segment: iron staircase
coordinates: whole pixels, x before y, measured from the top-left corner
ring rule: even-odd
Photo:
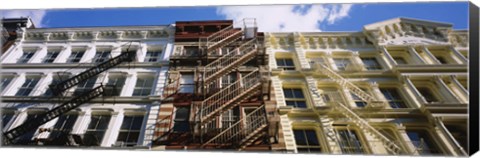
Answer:
[[[242,150],[253,143],[257,140],[263,136],[267,134],[264,129],[266,129],[268,125],[266,112],[265,111],[265,105],[262,105],[235,123],[228,128],[224,130],[214,137],[202,144],[202,148],[209,144],[214,144],[218,146],[234,146],[238,148],[238,150]]]
[[[238,106],[243,102],[262,92],[264,80],[262,76],[269,75],[257,69],[253,70],[236,81],[224,87],[217,92],[209,96],[200,103],[194,104],[195,114],[193,118],[195,134],[200,136],[201,148],[212,143],[219,145],[230,142],[230,146],[234,146],[240,150],[253,143],[259,138],[268,133],[265,130],[268,125],[264,105],[260,107],[227,129],[215,129],[215,124],[214,120],[226,111]],[[234,43],[239,45],[238,47],[212,62],[203,67],[203,74],[199,79],[204,95],[208,95],[206,92],[212,83],[233,71],[238,67],[255,58],[258,53],[256,34],[256,27],[247,28],[245,20],[243,29],[235,29],[232,25],[217,32],[206,38],[200,40],[200,46],[204,48],[204,51],[209,52]],[[203,138],[208,141],[204,143]]]
[[[55,95],[56,96],[68,89],[80,83],[109,69],[120,64],[125,61],[130,62],[134,60],[135,56],[135,52],[131,52],[127,51],[128,52],[124,52],[117,56],[104,62],[97,65],[85,71],[66,80],[60,82],[56,84],[49,85],[50,88],[54,96]]]
[[[362,130],[370,134],[374,137],[380,140],[385,146],[388,151],[395,154],[409,153],[408,151],[401,148],[401,147],[394,143],[395,142],[386,137],[376,129],[369,124],[369,122],[362,118],[354,111],[350,109],[342,103],[338,101],[334,101],[336,102],[331,102],[334,104],[333,108],[341,113],[349,119]],[[327,66],[319,63],[314,63],[315,69],[323,74],[327,76],[342,87],[345,87],[364,101],[367,102],[367,107],[385,107],[389,104],[385,101],[378,101],[372,96],[365,92],[349,81],[331,69]]]
[[[15,128],[4,133],[4,142],[8,144],[14,141],[18,137],[31,131],[65,113],[76,108],[81,105],[103,94],[104,92],[104,87],[101,85],[97,87],[90,90],[86,92],[82,93],[82,95],[76,97],[56,107],[42,115],[36,118],[29,120],[27,120],[22,124],[16,127]]]

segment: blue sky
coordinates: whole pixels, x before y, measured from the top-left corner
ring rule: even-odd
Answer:
[[[432,3],[374,3],[340,4],[289,5],[247,6],[189,7],[161,7],[139,8],[83,9],[32,10],[2,10],[0,16],[7,17],[30,16],[38,27],[74,27],[97,26],[108,26],[149,25],[161,25],[174,23],[175,21],[228,19],[239,20],[246,17],[251,17],[256,18],[260,31],[271,31],[275,32],[288,31],[360,31],[364,25],[397,17],[406,17],[450,23],[454,25],[454,29],[468,29],[468,2]]]

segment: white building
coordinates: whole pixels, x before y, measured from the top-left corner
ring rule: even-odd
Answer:
[[[157,116],[170,55],[173,48],[173,37],[174,29],[170,26],[102,27],[62,28],[42,28],[17,30],[18,37],[15,43],[0,58],[2,64],[1,81],[2,110],[3,132],[13,129],[27,120],[51,109],[70,99],[72,95],[78,95],[85,91],[101,85],[115,85],[118,91],[112,96],[100,96],[59,117],[40,126],[39,130],[21,136],[16,144],[44,144],[65,145],[64,142],[51,142],[47,140],[59,135],[58,129],[63,129],[74,135],[84,136],[83,143],[103,147],[120,147],[129,146],[148,147],[151,142],[155,120]],[[66,90],[64,100],[50,99],[52,94],[48,87],[52,82],[65,80],[114,57],[128,50],[135,51],[135,60],[131,62],[123,62]],[[98,137],[98,141],[93,140]]]

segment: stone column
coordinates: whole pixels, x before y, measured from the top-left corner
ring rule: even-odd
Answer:
[[[431,59],[433,65],[434,64],[442,64],[428,49],[426,46],[423,46],[421,47],[424,53]]]
[[[71,46],[69,45],[67,46],[62,48],[62,49],[53,63],[66,63],[66,62],[68,58],[71,54],[72,50],[71,52]]]
[[[43,61],[43,60],[47,54],[47,47],[48,46],[44,45],[35,53],[34,54],[31,59],[30,59],[28,63],[42,63]]]
[[[424,64],[426,63],[418,53],[413,46],[408,46],[408,51],[410,55],[410,56],[413,60],[415,63],[416,64]]]
[[[89,45],[85,51],[85,52],[80,61],[78,62],[81,63],[90,63],[94,62],[92,60],[94,57],[96,53],[96,45],[93,43]]]
[[[120,110],[112,112],[112,115],[109,124],[108,128],[105,133],[101,146],[107,147],[111,147],[116,141],[118,137],[119,131],[121,127],[123,120],[124,116],[124,112],[123,109],[120,109]]]
[[[122,89],[122,94],[121,92],[120,96],[132,96],[134,89],[136,85],[137,79],[137,72],[129,72],[126,78],[124,87]]]
[[[26,79],[26,74],[24,73],[20,73],[19,75],[14,78],[6,89],[4,89],[4,91],[3,95],[6,96],[14,96],[18,91],[21,86],[22,86]]]

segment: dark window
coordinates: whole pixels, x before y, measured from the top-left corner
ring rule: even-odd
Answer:
[[[286,104],[287,106],[291,106],[297,108],[305,108],[307,107],[306,102],[306,100],[303,94],[303,93],[302,89],[283,89],[285,97]]]
[[[108,87],[111,91],[112,92],[110,96],[120,96],[120,94],[122,90],[125,83],[126,78],[124,76],[110,75],[109,78],[109,80],[107,84],[107,89]]]
[[[367,104],[368,103],[364,101],[359,97],[353,93],[351,93],[352,98],[354,101],[357,107],[365,107]]]
[[[93,59],[93,62],[97,63],[101,63],[107,61],[109,59],[110,51],[104,50],[100,50],[99,52],[98,50]]]
[[[47,54],[43,61],[43,63],[53,63],[53,62],[59,54],[59,51],[50,51],[48,52],[47,53]]]
[[[122,123],[119,134],[117,140],[117,142],[123,142],[124,147],[125,146],[132,146],[137,145],[137,144],[143,122],[144,115],[139,115],[141,116],[125,116]]]
[[[20,58],[18,59],[17,63],[26,63],[32,58],[35,53],[35,51],[34,50],[30,50],[28,51],[24,51],[24,52]]]
[[[8,76],[2,75],[0,81],[1,81],[0,84],[0,92],[4,92],[3,91],[10,83],[13,79],[13,76]]]
[[[132,96],[146,96],[150,95],[152,90],[153,84],[153,77],[151,76],[146,76],[148,77],[143,77],[137,78],[136,84],[133,92]]]
[[[435,57],[440,63],[441,64],[448,64],[447,60],[443,57],[441,56],[435,56]]]
[[[2,109],[2,114],[1,112],[2,120],[2,128],[6,128],[5,127],[12,119],[14,115],[14,113],[12,112],[6,112],[6,111]]]
[[[333,59],[336,66],[338,70],[343,71],[345,71],[347,67],[351,62],[349,58],[335,58]]]
[[[283,58],[279,59],[276,59],[277,67],[284,70],[295,70],[295,66],[293,60],[288,58]]]
[[[366,69],[369,70],[381,70],[382,68],[380,64],[378,62],[374,57],[370,58],[361,58],[361,59],[364,64]]]
[[[174,124],[173,130],[177,132],[188,132],[189,130],[189,121],[188,123],[189,115],[189,108],[187,107],[176,107],[177,111],[176,109],[175,115]]]
[[[30,130],[30,131],[24,134],[17,138],[17,143],[20,144],[27,144],[31,143],[32,140],[37,130],[35,128],[34,130]],[[28,121],[29,122],[38,117],[42,115],[42,113],[35,113],[31,114],[28,114],[27,118],[24,122],[24,123]]]
[[[356,132],[352,130],[344,129],[337,129],[337,135],[339,139],[339,143],[342,151],[342,153],[364,153],[364,147]]]
[[[222,118],[221,125],[222,123],[222,128],[227,128],[231,126],[236,122],[239,120],[239,110],[238,108],[234,108],[226,111],[222,114]]]
[[[297,149],[299,153],[306,153],[321,152],[321,147],[316,134],[314,130],[293,130],[296,144],[297,145]]]
[[[147,51],[145,59],[145,62],[157,62],[161,53],[162,52],[158,50],[156,51]]]
[[[68,57],[67,62],[68,63],[78,63],[81,59],[83,56],[85,52],[86,51],[75,50],[77,51],[72,51],[71,55]]]
[[[440,152],[434,144],[434,143],[428,133],[424,130],[406,130],[408,136],[412,142],[411,143],[415,146],[415,150],[419,152],[422,155],[429,155],[436,154],[440,153]]]
[[[95,83],[97,79],[97,77],[93,77],[85,81],[80,82],[77,86],[77,87],[74,92],[74,95],[77,96],[88,91],[92,89],[95,84]]]
[[[406,106],[401,96],[396,88],[380,88],[380,90],[389,103],[392,108],[406,108]]]
[[[16,96],[26,96],[30,95],[30,94],[40,79],[41,78],[35,77],[27,77],[25,81],[22,86],[23,87],[20,87],[16,94]]]
[[[77,119],[77,115],[61,115],[58,119],[58,120],[54,126],[49,138],[55,139],[59,137],[63,134],[67,134],[72,132],[71,131]]]
[[[91,120],[88,127],[86,132],[85,135],[90,135],[86,138],[91,138],[90,142],[95,142],[92,144],[100,145],[102,141],[106,131],[107,131],[108,127],[111,117],[110,115],[92,115],[91,118]]]
[[[419,87],[417,88],[418,90],[428,103],[429,102],[437,102],[439,101],[438,98],[436,98],[430,89],[425,87]]]
[[[400,57],[393,57],[393,58],[398,65],[400,65],[407,64],[406,60],[404,58]]]

